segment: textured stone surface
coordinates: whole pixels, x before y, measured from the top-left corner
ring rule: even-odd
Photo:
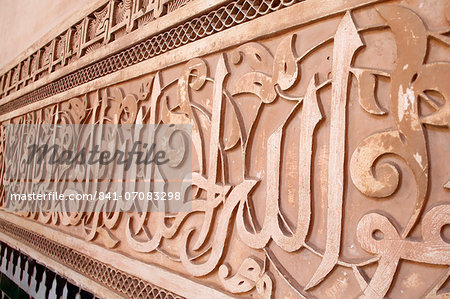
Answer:
[[[0,40],[3,45],[0,50],[0,68],[4,67],[19,54],[24,51],[43,36],[56,27],[68,17],[85,6],[90,4],[88,0],[74,1],[59,1],[55,2],[50,0],[38,1],[32,1],[22,0],[14,1],[2,0],[0,3],[1,10],[0,29]]]
[[[449,275],[450,171],[449,165],[450,131],[449,4],[445,1],[305,1],[224,1],[218,4],[193,1],[133,27],[124,21],[122,26],[132,28],[118,37],[108,31],[86,37],[77,49],[98,46],[74,56],[55,70],[45,69],[46,74],[22,85],[12,79],[14,71],[4,70],[0,109],[1,123],[176,123],[193,125],[193,212],[172,214],[81,214],[70,217],[62,213],[14,215],[1,211],[0,237],[26,244],[29,254],[53,255],[48,248],[38,244],[61,244],[62,252],[56,252],[58,263],[91,279],[94,291],[112,287],[98,275],[108,266],[130,276],[125,288],[113,288],[119,295],[134,296],[127,293],[130,284],[139,289],[146,282],[184,297],[260,296],[266,298],[383,298],[417,298],[446,296]],[[1,153],[3,171],[25,175],[31,170],[10,164],[17,152]],[[67,247],[89,257],[88,266],[82,267],[63,259]],[[32,190],[38,186],[18,180],[1,185],[9,190]],[[23,139],[0,139],[18,149],[27,147]],[[84,193],[93,186],[74,181],[73,185]],[[172,28],[172,15],[186,21]],[[33,233],[43,236],[39,242],[33,241]],[[114,49],[118,53],[112,56],[104,49]],[[42,94],[31,92],[48,86]]]

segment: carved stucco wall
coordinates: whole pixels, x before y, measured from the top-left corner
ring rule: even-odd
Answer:
[[[450,131],[450,42],[449,37],[450,7],[447,1],[313,1],[238,0],[234,1],[166,1],[162,5],[125,1],[102,1],[90,16],[75,16],[71,28],[60,28],[59,35],[19,58],[0,74],[0,121],[4,123],[182,123],[193,125],[194,162],[193,183],[195,189],[192,212],[166,215],[160,213],[75,215],[35,213],[13,214],[0,210],[0,238],[102,297],[151,297],[152,292],[191,298],[251,297],[296,298],[383,298],[435,298],[448,296],[450,199]],[[26,173],[32,170],[7,163],[13,158],[2,152],[2,172]],[[1,137],[2,142],[18,149],[26,147],[26,141]],[[16,181],[1,188],[23,189],[37,187]]]
[[[45,35],[49,35],[53,38],[55,34],[53,31],[57,28],[59,29],[58,25],[64,21],[74,13],[89,5],[90,1],[86,0],[74,1],[28,0],[18,0],[14,1],[4,0],[0,0],[0,39],[2,46],[0,49],[0,68],[4,67],[18,55],[26,50]]]

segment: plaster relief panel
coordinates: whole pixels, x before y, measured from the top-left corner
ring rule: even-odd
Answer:
[[[260,16],[229,29],[222,29],[214,35],[153,55],[144,46],[106,57],[70,75],[70,88],[60,87],[64,77],[50,81],[46,92],[14,95],[0,107],[3,128],[9,124],[175,124],[191,126],[192,164],[191,186],[180,194],[191,206],[190,211],[174,212],[146,211],[138,213],[112,211],[65,213],[61,211],[9,213],[1,210],[0,232],[18,240],[125,297],[145,297],[146,282],[183,297],[200,298],[203,291],[211,298],[233,296],[265,298],[443,298],[447,296],[450,259],[450,167],[448,162],[450,143],[450,74],[449,5],[444,1],[356,1],[335,4],[307,1],[247,1],[232,15],[235,21],[241,13],[249,14],[256,6]],[[19,74],[39,74],[57,69],[63,70],[75,52],[80,57],[90,51],[99,51],[111,39],[120,39],[146,22],[151,22],[170,11],[166,3],[144,5],[141,1],[111,1],[104,9],[82,20],[79,48],[69,53],[62,49],[77,40],[78,25],[68,30],[65,36],[24,62],[31,72],[15,69],[2,76],[4,96],[10,94],[13,84],[27,84]],[[28,146],[26,139],[6,138],[2,128],[1,174],[13,172],[19,178],[36,171],[37,166],[19,163],[21,151]],[[2,193],[25,189],[23,180],[7,181],[2,180]],[[146,265],[175,274],[157,280],[146,274]],[[53,252],[42,244],[64,243],[61,251]],[[69,260],[63,248],[73,248],[76,258]],[[124,64],[122,75],[114,75],[116,64]],[[68,238],[64,242],[58,237],[47,234],[53,230]],[[112,274],[103,280],[101,274],[107,267]],[[90,266],[76,264],[82,255]],[[181,150],[168,144],[167,153]],[[91,174],[80,169],[80,180]],[[137,261],[142,268],[134,267],[126,261]],[[155,171],[153,177],[164,178],[164,173]],[[188,39],[189,33],[181,29],[178,33]],[[73,246],[77,241],[94,247]],[[140,63],[147,56],[151,57],[149,64]],[[182,50],[188,58],[178,58]],[[102,68],[112,68],[100,76]],[[214,50],[215,43],[224,45]],[[129,282],[118,283],[119,278]]]

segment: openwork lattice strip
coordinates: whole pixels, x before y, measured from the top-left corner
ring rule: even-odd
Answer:
[[[44,254],[94,280],[130,298],[180,299],[183,297],[151,284],[143,280],[90,257],[77,251],[63,245],[57,243],[38,234],[27,230],[6,221],[0,219],[0,231],[1,231],[30,246],[36,250]]]

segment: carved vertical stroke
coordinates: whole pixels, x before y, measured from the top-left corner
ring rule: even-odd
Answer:
[[[322,115],[319,108],[316,87],[317,76],[314,75],[309,83],[303,103],[302,119],[299,137],[300,141],[298,153],[299,153],[299,171],[301,171],[301,175],[299,175],[297,219],[295,232],[290,236],[286,236],[281,230],[279,225],[276,226],[277,232],[273,237],[275,242],[282,248],[288,252],[292,252],[299,249],[304,243],[310,224],[311,202],[311,177],[312,153],[314,134],[317,125],[322,118]],[[278,224],[278,217],[274,217],[275,224]]]
[[[313,76],[310,81],[304,99],[300,97],[295,99],[297,103],[280,125],[269,137],[267,141],[267,153],[266,164],[267,174],[265,214],[263,228],[259,231],[248,231],[244,221],[244,210],[247,204],[247,198],[242,198],[237,215],[237,229],[242,240],[250,247],[260,249],[265,247],[271,239],[285,251],[292,252],[299,249],[304,243],[310,223],[311,187],[311,167],[312,147],[314,131],[322,116],[318,104],[316,81],[317,77]],[[296,229],[288,228],[290,234],[285,234],[279,224],[279,217],[283,218],[279,205],[280,195],[280,179],[281,149],[283,136],[288,119],[297,112],[301,104],[303,104],[301,127],[298,136],[300,140],[298,151],[299,160],[298,165],[304,172],[299,178],[299,187],[298,196],[299,200],[297,216]],[[275,88],[288,89],[299,79],[299,69],[295,55],[294,40],[295,34],[283,39],[277,48],[273,64],[273,77],[257,72],[251,72],[244,75],[235,87],[235,93],[251,93],[260,98],[263,103],[267,104],[273,102],[277,95],[269,96],[270,92]],[[256,53],[258,49],[265,49],[251,42],[251,47],[240,47],[247,50],[252,49]]]
[[[211,121],[210,141],[207,186],[207,201],[211,202],[215,201],[216,195],[215,187],[217,183],[218,160],[221,146],[220,141],[220,132],[222,117],[223,96],[224,80],[229,73],[223,55],[221,55],[217,67],[214,78],[215,82],[213,90],[213,97]],[[214,210],[212,209],[205,210],[204,220],[197,240],[194,246],[194,249],[199,249],[205,241],[211,225]],[[226,194],[222,193],[218,195],[223,198]],[[224,161],[222,157],[220,161]]]
[[[193,144],[198,155],[198,161],[201,174],[204,172],[204,161],[203,163],[204,152],[202,140],[203,135],[199,124],[199,120],[197,116],[194,112],[191,105],[191,100],[189,96],[189,87],[195,90],[200,90],[205,84],[208,73],[208,67],[205,61],[199,58],[195,58],[187,62],[183,70],[182,74],[178,79],[178,84],[177,93],[180,109],[185,115],[176,114],[168,111],[164,105],[166,118],[169,116],[173,116],[177,115],[180,120],[192,124],[192,134]],[[195,71],[197,76],[192,76]],[[190,84],[188,80],[192,77],[191,82]]]
[[[328,196],[327,219],[327,238],[325,252],[321,263],[308,284],[307,283],[306,289],[313,287],[321,281],[333,268],[337,262],[340,250],[341,232],[341,226],[344,180],[344,169],[346,126],[346,112],[348,79],[352,58],[356,50],[363,45],[352,19],[349,11],[344,16],[337,29],[334,39],[332,70],[332,94],[331,103],[329,155],[328,174]]]

